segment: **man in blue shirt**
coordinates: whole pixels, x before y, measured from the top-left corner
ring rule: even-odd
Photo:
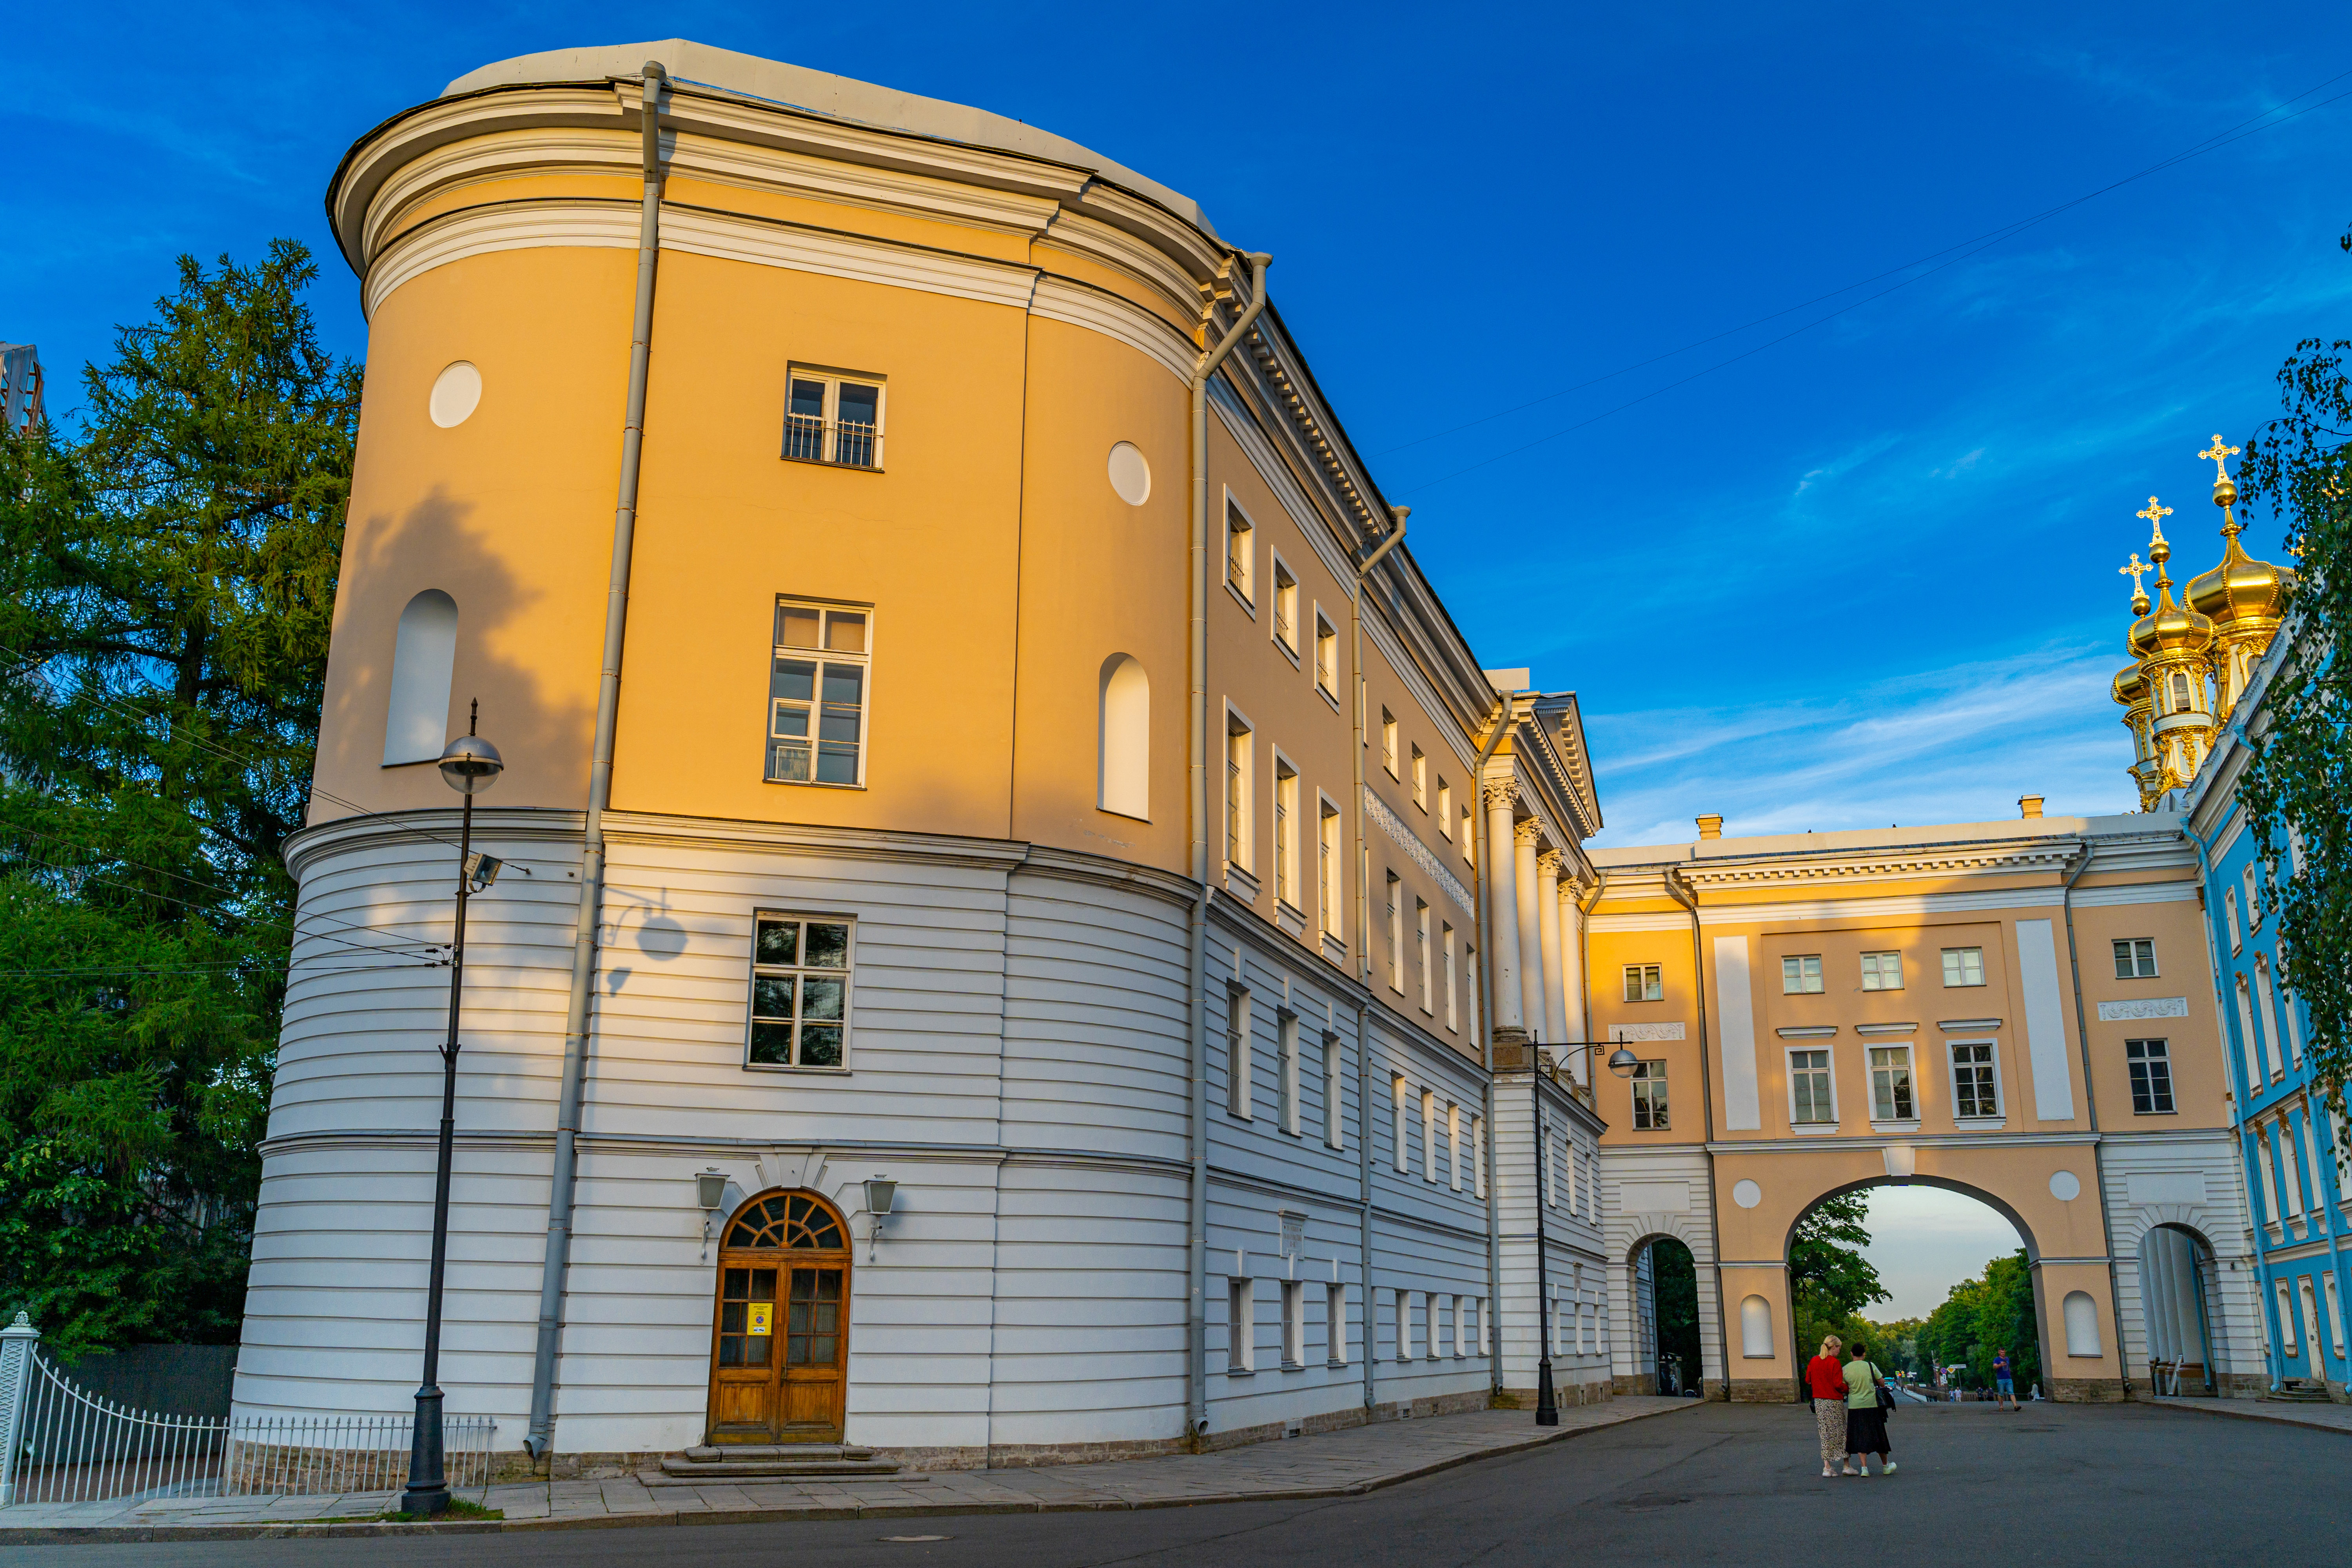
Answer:
[[[1998,1350],[1992,1363],[1999,1400],[2005,1402],[2004,1407],[2015,1411],[2021,1411],[2021,1405],[2017,1399],[2011,1363],[2005,1350]]]

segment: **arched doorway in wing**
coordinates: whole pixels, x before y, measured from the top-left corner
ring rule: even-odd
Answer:
[[[733,1213],[723,1230],[718,1264],[706,1441],[712,1444],[839,1443],[843,1436],[850,1321],[851,1237],[845,1215],[825,1198],[803,1189],[774,1189],[753,1197]]]

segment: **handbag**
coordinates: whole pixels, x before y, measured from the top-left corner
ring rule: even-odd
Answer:
[[[1877,1397],[1877,1408],[1882,1412],[1891,1414],[1896,1406],[1896,1400],[1890,1382],[1880,1374],[1874,1363],[1870,1363]]]

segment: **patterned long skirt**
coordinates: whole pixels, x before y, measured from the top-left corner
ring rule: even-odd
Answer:
[[[1822,1460],[1826,1467],[1842,1465],[1846,1455],[1847,1407],[1844,1398],[1834,1399],[1816,1398],[1813,1402],[1816,1414]]]

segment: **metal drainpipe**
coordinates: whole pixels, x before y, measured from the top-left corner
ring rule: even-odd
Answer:
[[[1250,254],[1252,300],[1234,324],[1213,346],[1203,346],[1190,382],[1191,464],[1189,680],[1190,868],[1196,889],[1190,916],[1188,1014],[1192,1057],[1188,1345],[1188,1435],[1197,1442],[1208,1429],[1205,1352],[1205,1295],[1207,1206],[1207,1010],[1205,1003],[1206,929],[1210,888],[1208,757],[1206,678],[1208,578],[1206,461],[1208,382],[1261,314],[1266,302],[1265,278],[1271,256]],[[1204,344],[1211,324],[1204,314]]]
[[[1370,1063],[1367,1033],[1370,1007],[1369,995],[1360,995],[1356,1008],[1360,1122],[1360,1180],[1361,1197],[1360,1218],[1364,1336],[1364,1400],[1368,1423],[1377,1407],[1378,1350],[1372,1279],[1372,1161]]]
[[[2099,1122],[2071,900],[2072,890],[2095,858],[2095,847],[2085,842],[2080,862],[2065,879],[2062,887],[2062,908],[2067,938],[2088,1122],[2094,1137],[2093,1152],[2110,1286],[2110,1312],[2116,1344],[2123,1402],[2130,1402],[2128,1364],[2126,1361],[2112,1220],[2108,1208]],[[2146,1281],[2142,1280],[2142,1300],[2146,1300]],[[2049,1375],[2045,1358],[2045,1378]]]
[[[1490,900],[1486,873],[1491,861],[1492,844],[1486,843],[1487,817],[1483,800],[1484,769],[1511,729],[1515,714],[1515,697],[1506,693],[1499,700],[1472,772],[1474,832],[1480,848],[1477,886],[1474,890],[1479,938],[1488,962],[1481,966],[1480,985],[1485,999],[1481,1047],[1486,1079],[1483,1090],[1486,1106],[1486,1158],[1488,1179],[1486,1204],[1488,1263],[1494,1322],[1490,1335],[1490,1385],[1498,1392],[1505,1386],[1499,1262],[1500,1222],[1500,1166],[1496,1155],[1497,1111],[1494,1083],[1493,1031],[1495,1026]]]
[[[1721,1269],[1721,1250],[1715,1163],[1710,1053],[1702,932],[1696,890],[1685,887],[1671,866],[1663,879],[1669,894],[1691,911],[1696,998],[1697,1005],[1704,1134],[1703,1156],[1707,1185],[1710,1243],[1714,1251],[1717,1285],[1719,1352],[1721,1356],[1725,1398],[1731,1398],[1727,1319]],[[1704,1403],[1704,1358],[1702,1354],[1701,1392]],[[1790,1292],[1793,1336],[1793,1290]]]
[[[1578,900],[1578,937],[1583,1031],[1589,1044],[1593,1033],[1590,957],[1589,920],[1605,890],[1607,876],[1605,868],[1594,866],[1595,883],[1589,900]],[[1586,1082],[1592,1091],[1597,1112],[1597,1069],[1589,1050],[1584,1053]]]
[[[535,1460],[547,1458],[552,1448],[551,1396],[562,1316],[591,997],[606,858],[601,820],[609,802],[642,448],[658,249],[661,190],[659,119],[666,68],[656,60],[642,67],[641,146],[644,182],[629,376],[596,716],[584,817],[581,887],[568,1008],[527,1447]]]
[[[1355,696],[1353,726],[1355,742],[1352,764],[1353,789],[1350,806],[1358,863],[1356,896],[1358,946],[1357,959],[1360,980],[1369,988],[1371,983],[1369,912],[1369,847],[1364,824],[1365,772],[1363,759],[1368,743],[1368,685],[1364,672],[1361,599],[1366,586],[1381,560],[1404,537],[1410,508],[1391,509],[1396,527],[1357,566],[1349,600]]]

